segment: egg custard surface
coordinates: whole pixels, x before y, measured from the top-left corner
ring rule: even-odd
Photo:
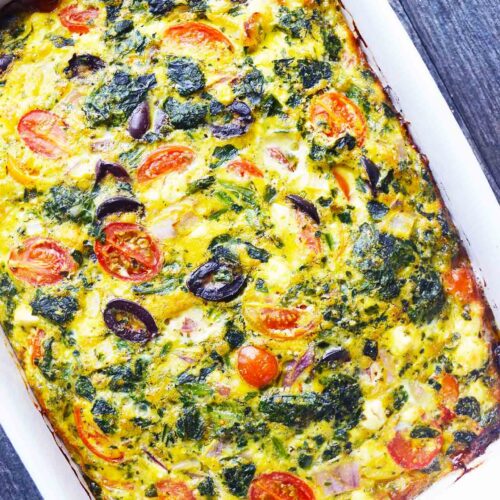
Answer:
[[[37,400],[96,498],[303,500],[412,498],[442,476],[470,462],[499,432],[496,329],[428,168],[363,55],[337,1],[122,0],[30,1],[33,9],[9,7],[1,14],[0,33],[0,320]]]

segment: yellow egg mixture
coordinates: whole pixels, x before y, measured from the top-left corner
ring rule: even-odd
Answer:
[[[97,498],[304,500],[333,498],[412,498],[439,477],[471,461],[497,434],[499,425],[496,332],[463,250],[426,166],[362,54],[336,0],[231,1],[223,0],[34,1],[32,10],[5,9],[0,24],[0,320],[40,404]]]

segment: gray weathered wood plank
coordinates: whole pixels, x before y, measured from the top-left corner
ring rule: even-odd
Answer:
[[[0,426],[0,500],[39,500],[41,497],[36,487],[27,472],[9,441],[2,428]]]
[[[498,90],[500,79],[500,5],[498,0],[391,0],[391,3],[405,24],[424,57],[428,65],[482,163],[486,174],[498,198],[500,199],[500,94]]]

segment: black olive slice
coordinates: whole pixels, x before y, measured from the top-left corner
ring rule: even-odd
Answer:
[[[378,182],[380,178],[380,171],[378,166],[368,158],[364,156],[361,158],[361,162],[368,176],[369,182],[369,186],[372,193],[375,196],[377,192],[377,188]]]
[[[314,204],[303,198],[297,195],[288,195],[287,197],[293,204],[295,208],[311,218],[315,222],[320,225],[320,217],[316,207],[315,208]]]
[[[211,130],[214,137],[221,139],[226,139],[236,137],[243,135],[247,132],[250,125],[253,121],[251,110],[248,105],[241,101],[234,100],[227,108],[234,116],[232,121],[228,123],[220,125],[215,124],[211,126]]]
[[[0,55],[0,75],[2,75],[8,68],[14,59],[13,55],[7,54],[4,54]]]
[[[158,335],[158,328],[154,319],[148,311],[140,305],[132,301],[124,299],[113,299],[107,304],[103,314],[104,321],[108,328],[119,337],[127,341],[144,343]],[[143,325],[143,328],[136,329],[130,325],[133,320]]]
[[[134,110],[131,115],[129,119],[128,126],[128,131],[131,137],[135,139],[140,139],[149,129],[151,124],[150,115],[150,109],[147,101],[142,101]]]
[[[246,277],[239,273],[236,266],[232,263],[224,262],[216,260],[210,260],[192,272],[187,281],[187,287],[191,293],[208,301],[221,302],[229,302],[238,296],[242,291],[246,284]],[[224,280],[217,279],[217,275],[224,276]]]
[[[70,79],[78,77],[84,77],[105,67],[105,62],[98,57],[90,54],[82,54],[80,55],[74,54],[68,62],[68,66],[63,70],[66,76]]]
[[[117,196],[108,199],[104,201],[97,207],[96,212],[96,219],[101,220],[110,215],[114,213],[136,212],[144,210],[144,205],[135,199],[133,198],[121,196]]]
[[[331,363],[340,361],[341,362],[347,362],[351,359],[349,351],[341,347],[334,347],[325,353],[321,359],[319,360],[318,364],[327,363]]]
[[[108,174],[112,175],[116,178],[127,180],[127,181],[131,179],[126,169],[121,165],[117,163],[106,162],[102,160],[99,160],[96,165],[95,172],[95,184],[99,184]]]

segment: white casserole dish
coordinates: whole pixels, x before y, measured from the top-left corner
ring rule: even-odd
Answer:
[[[445,202],[458,229],[497,322],[500,323],[500,207],[483,173],[480,165],[427,68],[387,0],[342,0],[368,48],[367,53],[373,68],[384,84],[390,84],[392,97],[395,105],[409,123],[415,142],[429,159],[431,169]],[[89,498],[74,471],[74,466],[61,451],[45,421],[34,405],[31,393],[27,388],[6,338],[2,335],[0,347],[0,422],[45,500],[76,500]],[[470,499],[480,492],[483,500],[498,498],[496,476],[500,467],[500,440],[489,447],[486,454],[476,461],[480,465],[456,482],[459,473],[448,476],[424,493],[421,498],[459,499]],[[0,0],[0,7],[6,4],[9,0]]]

